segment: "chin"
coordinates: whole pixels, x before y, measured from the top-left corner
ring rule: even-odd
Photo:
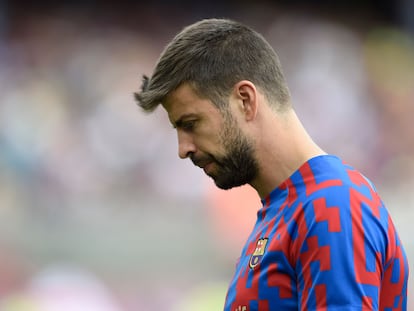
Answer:
[[[214,179],[215,185],[219,188],[223,190],[229,190],[229,189],[241,186],[247,184],[247,182],[236,182],[222,181]]]

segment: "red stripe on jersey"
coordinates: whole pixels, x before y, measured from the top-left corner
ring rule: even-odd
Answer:
[[[372,311],[374,309],[373,306],[372,298],[368,296],[363,296],[362,299],[362,311]]]
[[[320,271],[330,270],[330,245],[322,246],[318,246],[318,237],[314,236],[306,239],[308,250],[300,254],[300,261],[302,265],[303,278],[304,282],[304,289],[302,299],[302,306],[307,305],[308,299],[308,295],[309,291],[312,287],[313,283],[310,264],[315,261],[319,261],[320,267]]]
[[[308,227],[306,222],[304,218],[304,213],[303,206],[302,202],[300,202],[295,211],[293,216],[292,217],[296,222],[298,230],[297,233],[298,235],[294,241],[293,240],[292,246],[290,252],[290,257],[288,258],[299,258],[302,247],[308,233]],[[297,266],[294,263],[293,266]]]
[[[310,166],[309,163],[305,163],[299,170],[305,183],[306,187],[306,195],[308,196],[317,191],[328,187],[334,186],[338,186],[342,185],[342,181],[339,179],[331,179],[324,181],[321,182],[317,184],[314,175]]]
[[[281,274],[277,271],[278,267],[277,268],[277,263],[273,263],[275,264],[270,264],[267,276],[267,282],[268,286],[274,287],[278,287],[279,289],[279,297],[282,298],[292,298],[291,278],[289,275],[285,274]],[[276,273],[275,274],[276,277],[272,277],[272,273]]]
[[[319,261],[320,271],[326,271],[331,269],[330,260],[330,245],[323,246],[319,246],[318,240],[318,236],[313,236],[306,239],[307,247],[308,245],[308,250],[303,252],[300,256],[300,260],[302,264],[302,270],[304,274],[305,287],[310,288],[313,283],[311,275],[311,269],[310,264],[315,261]]]
[[[325,198],[317,198],[319,199],[315,199],[313,204],[314,208],[315,218],[317,222],[324,221],[326,220],[328,223],[328,231],[331,232],[341,232],[340,217],[339,208],[337,207],[327,207]]]
[[[292,203],[296,201],[297,199],[297,193],[296,188],[292,182],[291,179],[287,179],[285,183],[288,189],[288,195],[287,199],[288,203]]]
[[[352,232],[354,255],[354,264],[356,276],[356,280],[358,283],[374,285],[375,286],[380,287],[380,278],[382,274],[381,267],[382,267],[381,260],[381,254],[377,252],[376,255],[376,267],[375,271],[371,272],[366,270],[366,265],[365,240],[365,234],[363,225],[362,220],[362,205],[360,193],[353,189],[350,189],[350,196],[352,224]]]
[[[248,306],[250,303],[250,301],[254,301],[258,300],[258,293],[259,281],[258,281],[260,274],[260,263],[255,268],[255,272],[254,272],[251,284],[253,286],[249,288],[247,287],[248,275],[247,271],[242,272],[241,275],[237,281],[236,288],[236,295],[235,302],[231,305],[231,310],[236,310],[237,306],[244,305]],[[245,270],[249,269],[247,266]]]
[[[307,311],[308,309],[307,304],[309,293],[309,289],[305,287],[302,293],[301,298],[300,310],[303,311]]]
[[[365,186],[369,189],[370,193],[372,199],[369,198],[363,195],[359,192],[354,191],[354,194],[357,194],[358,198],[363,202],[367,204],[371,209],[373,214],[379,219],[380,215],[379,209],[382,205],[381,201],[378,194],[373,190],[371,186],[367,181],[361,174],[354,170],[348,170],[348,174],[351,180],[355,185],[360,186],[364,185]]]
[[[386,263],[390,260],[395,256],[396,248],[397,247],[395,242],[396,240],[395,229],[392,221],[390,216],[388,214],[388,229],[387,227],[388,237],[390,242],[387,248],[385,261]]]
[[[269,305],[269,304],[268,300],[260,300],[258,304],[258,310],[263,311],[268,311],[270,310]]]
[[[406,273],[405,269],[404,260],[403,261],[404,256],[401,247],[396,245],[395,229],[391,219],[389,216],[388,223],[388,231],[389,239],[390,243],[387,250],[387,261],[390,260],[388,256],[392,256],[399,259],[399,267],[395,267],[396,260],[393,261],[387,269],[384,274],[380,296],[380,310],[387,308],[391,308],[394,310],[402,310],[402,297],[400,297],[398,306],[394,307],[394,301],[397,296],[402,296],[404,284],[404,278]],[[398,273],[398,282],[392,282],[393,271],[396,275]],[[399,268],[397,273],[393,270]]]
[[[320,284],[315,286],[316,304],[316,309],[319,311],[326,311],[327,309],[327,301],[326,296],[327,294],[326,289],[326,285],[324,284]]]

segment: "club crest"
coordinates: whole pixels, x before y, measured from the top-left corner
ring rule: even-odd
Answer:
[[[257,241],[255,250],[251,256],[249,263],[250,268],[253,269],[259,264],[264,254],[268,240],[268,238],[262,238]]]

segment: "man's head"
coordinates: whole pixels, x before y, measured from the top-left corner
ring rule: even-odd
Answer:
[[[277,54],[262,36],[248,27],[237,22],[224,19],[206,19],[191,25],[183,29],[167,46],[160,57],[151,78],[144,77],[141,92],[134,94],[140,107],[149,112],[153,110],[165,100],[166,96],[183,84],[188,82],[201,98],[208,98],[221,110],[226,109],[228,95],[233,86],[240,80],[249,80],[264,93],[270,105],[276,110],[285,110],[290,104],[290,95],[282,72]]]
[[[249,128],[244,121],[256,114],[258,96],[271,110],[283,112],[290,108],[290,96],[282,73],[277,55],[261,35],[241,24],[228,20],[211,19],[199,22],[187,27],[174,38],[161,55],[151,78],[144,78],[141,92],[135,94],[139,105],[147,112],[152,111],[160,104],[165,108],[172,124],[177,129],[180,158],[190,157],[194,164],[203,168],[206,174],[213,178],[218,187],[227,189],[252,182],[259,173],[259,167],[255,152],[255,137],[250,134]],[[242,109],[235,108],[240,101]]]

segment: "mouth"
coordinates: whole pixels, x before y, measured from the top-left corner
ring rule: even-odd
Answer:
[[[198,163],[194,164],[199,167],[205,171],[205,172],[209,170],[209,169],[213,163],[212,161],[210,162],[206,162]]]
[[[215,162],[210,162],[206,164],[201,168],[204,170],[205,174],[210,175],[209,172],[211,172],[211,169],[214,163]]]
[[[214,163],[214,161],[210,159],[199,159],[201,160],[196,159],[192,159],[192,161],[194,165],[199,167],[204,170],[204,171],[208,176],[211,169]]]

